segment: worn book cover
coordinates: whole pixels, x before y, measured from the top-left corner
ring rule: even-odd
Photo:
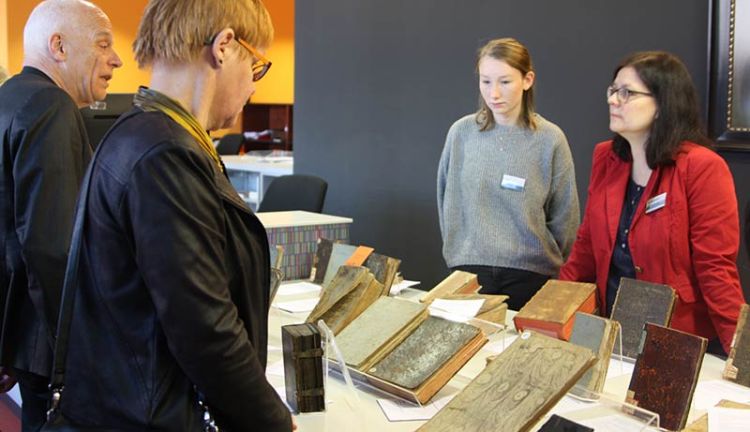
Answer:
[[[478,319],[491,322],[498,324],[505,325],[505,323],[508,306],[505,302],[507,301],[508,295],[467,294],[451,294],[440,298],[448,300],[483,300],[482,305],[476,316]]]
[[[420,301],[428,304],[437,298],[443,298],[447,295],[454,294],[467,294],[479,292],[480,287],[476,275],[471,273],[460,271],[455,271],[437,285],[431,290],[422,296]]]
[[[320,299],[313,310],[309,315],[306,322],[316,322],[327,311],[331,308],[345,296],[357,288],[366,278],[369,272],[365,267],[343,266],[338,269],[334,278],[326,285],[322,287]]]
[[[313,283],[322,284],[330,258],[334,242],[332,240],[321,238],[318,242],[315,256],[313,257],[313,261],[310,279]]]
[[[388,295],[392,286],[402,260],[376,253],[372,253],[363,264],[366,267],[370,270],[378,281],[383,285],[383,295]]]
[[[281,326],[286,398],[289,405],[295,413],[323,411],[325,407],[321,339],[318,328],[311,324],[297,324],[293,325]]]
[[[644,324],[648,322],[665,326],[669,326],[676,299],[675,291],[670,286],[626,278],[622,278],[620,282],[612,312],[611,319],[620,323],[622,330],[622,339],[623,355],[630,358],[635,358],[638,352]]]
[[[490,431],[517,432],[530,430],[565,394],[595,361],[595,355],[588,349],[537,333],[529,332],[523,334],[494,360],[427,423],[421,427],[419,431],[435,432]]]
[[[347,260],[354,254],[357,249],[357,246],[338,243],[334,243],[332,246],[331,254],[329,258],[325,273],[323,277],[322,286],[328,285],[335,275],[340,267],[344,265]]]
[[[399,345],[379,362],[367,371],[368,374],[415,392],[419,401],[423,403],[427,401],[449,381],[452,377],[481,347],[487,340],[481,330],[471,325],[430,316]]]
[[[579,396],[590,395],[590,393],[601,393],[606,379],[609,362],[619,330],[619,323],[597,316],[576,311],[574,325],[571,335],[570,342],[590,349],[597,355],[597,360],[593,367],[587,371],[570,392]]]
[[[580,424],[563,417],[553,414],[550,418],[537,432],[594,432],[594,429]]]
[[[358,284],[354,289],[344,296],[330,308],[323,312],[320,317],[328,326],[335,335],[337,335],[381,296],[382,290],[382,285],[376,280],[372,274],[368,271],[363,281]]]
[[[682,430],[682,432],[709,432],[708,423],[708,414],[705,414],[699,418],[689,425],[689,426]],[[727,408],[738,409],[750,409],[750,404],[739,403],[727,400],[721,400],[716,406]]]
[[[381,296],[337,335],[336,342],[347,364],[352,367],[365,371],[381,359],[397,345],[403,341],[419,324],[427,318],[427,308],[422,304],[392,297]]]
[[[681,430],[685,425],[708,341],[701,337],[647,322],[641,351],[639,352],[627,394],[626,402],[639,407],[660,414],[660,427],[673,431]]]
[[[596,285],[591,283],[572,282],[551,279],[544,285],[514,317],[515,326],[519,332],[528,329],[534,330],[564,340],[569,340],[574,322],[575,312],[593,313],[597,310],[596,299]]]
[[[726,379],[737,383],[744,386],[750,387],[750,320],[747,318],[750,313],[750,305],[744,304],[741,308],[728,359],[727,359],[723,376]]]
[[[344,262],[344,265],[357,266],[362,266],[369,256],[371,255],[374,250],[372,247],[364,246],[358,246],[355,250],[353,254]]]

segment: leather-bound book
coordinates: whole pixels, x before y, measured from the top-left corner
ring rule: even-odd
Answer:
[[[705,414],[699,418],[681,431],[683,432],[709,432],[708,425],[708,414]],[[742,409],[750,409],[750,404],[745,404],[731,401],[727,400],[722,400],[716,405],[723,408]]]
[[[467,294],[452,294],[441,298],[448,300],[485,300],[477,313],[476,318],[486,321],[504,325],[505,324],[508,305],[504,302],[508,299],[507,295],[468,294]]]
[[[336,342],[347,364],[364,372],[381,359],[400,343],[427,318],[427,310],[424,305],[406,300],[391,297],[381,296],[337,335]]]
[[[529,332],[522,335],[493,361],[429,421],[417,430],[433,432],[492,431],[515,432],[528,431],[555,405],[595,361],[595,355],[588,349],[537,333]]]
[[[707,345],[707,339],[698,336],[650,323],[646,323],[642,349],[638,356],[627,394],[626,402],[639,407],[660,414],[660,427],[673,431],[681,430],[685,425]]]
[[[313,310],[307,318],[307,322],[316,322],[322,315],[353,290],[362,282],[366,279],[368,272],[367,268],[351,266],[344,266],[339,268],[334,278],[326,285],[322,287],[320,299]]]
[[[295,413],[323,411],[325,407],[321,340],[320,333],[317,327],[311,324],[296,324],[281,327],[285,381],[286,398],[289,405]]]
[[[357,249],[357,246],[339,243],[334,243],[331,252],[323,279],[322,286],[328,285],[335,275],[340,267],[344,265],[349,258],[352,257]]]
[[[443,298],[448,295],[453,294],[468,294],[477,293],[481,287],[478,282],[476,274],[460,271],[455,271],[437,285],[431,290],[422,296],[420,301],[428,304],[437,298]]]
[[[605,382],[610,359],[619,330],[619,323],[598,316],[577,312],[573,329],[570,340],[571,343],[588,348],[597,355],[597,361],[593,367],[586,372],[571,391],[574,394],[584,397],[589,396],[593,393],[601,393]]]
[[[310,279],[313,283],[322,284],[325,276],[329,260],[331,255],[334,242],[328,239],[320,238],[318,242],[315,256],[313,257],[313,261]]]
[[[320,318],[325,322],[335,335],[338,335],[341,331],[361,314],[381,296],[382,290],[382,285],[376,280],[372,274],[368,272],[365,279],[353,290],[322,314]]]
[[[594,429],[580,424],[560,416],[553,414],[550,418],[537,432],[594,432]]]
[[[638,354],[644,324],[648,322],[664,326],[669,326],[676,299],[675,291],[670,286],[626,278],[622,278],[620,282],[612,312],[611,319],[620,323],[622,330],[622,336],[623,356],[633,358]]]
[[[528,329],[532,330],[565,340],[569,340],[575,319],[575,312],[593,313],[597,310],[596,303],[596,285],[591,283],[572,282],[551,279],[540,289],[518,313],[514,318],[514,323],[519,332]]]
[[[480,329],[469,324],[452,321],[437,317],[429,317],[399,345],[380,361],[366,372],[370,375],[411,391],[420,403],[426,403],[460,370],[488,340]]]
[[[392,286],[399,267],[401,263],[401,260],[391,257],[376,253],[372,253],[363,264],[366,267],[370,270],[378,281],[383,285],[383,295],[389,295],[391,287]]]
[[[750,313],[750,305],[744,304],[741,308],[729,355],[724,370],[723,377],[728,380],[733,381],[744,386],[750,387],[750,319],[747,318]]]

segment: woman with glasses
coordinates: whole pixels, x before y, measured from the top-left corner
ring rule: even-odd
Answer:
[[[294,428],[289,412],[265,376],[269,298],[269,251],[265,229],[229,183],[221,161],[206,131],[232,126],[270,65],[261,53],[272,42],[273,30],[268,12],[260,0],[149,0],[133,46],[139,66],[152,68],[151,86],[139,88],[132,110],[119,119],[100,144],[90,167],[90,186],[82,191],[83,234],[77,239],[80,249],[77,293],[71,326],[67,370],[60,409],[73,423],[99,430],[142,430],[197,431],[221,429],[231,431],[290,431]]]
[[[712,150],[702,128],[696,92],[687,69],[677,57],[665,52],[641,52],[628,56],[615,69],[613,81],[606,93],[610,116],[609,126],[615,137],[596,146],[583,221],[570,257],[559,273],[562,279],[595,282],[598,286],[602,313],[610,315],[621,277],[625,277],[669,285],[674,288],[678,297],[671,323],[671,327],[709,338],[712,352],[728,352],[743,296],[739,281],[736,260],[740,241],[738,208],[732,176],[725,161]]]
[[[457,120],[449,129],[438,169],[437,184],[438,213],[443,243],[443,254],[448,266],[454,270],[462,270],[477,274],[483,293],[509,295],[509,308],[518,310],[534,295],[549,278],[557,275],[560,266],[569,254],[579,222],[579,207],[572,156],[564,133],[554,124],[534,112],[534,87],[535,75],[528,49],[515,39],[505,38],[490,41],[479,50],[477,64],[479,83],[479,111]]]

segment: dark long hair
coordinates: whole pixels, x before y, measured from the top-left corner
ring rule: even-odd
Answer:
[[[632,54],[621,61],[614,71],[613,80],[622,68],[632,67],[655,99],[657,106],[657,115],[652,124],[648,139],[645,146],[646,158],[649,167],[654,170],[657,166],[672,164],[682,142],[688,140],[711,148],[711,142],[706,136],[700,114],[697,94],[688,70],[679,58],[670,53],[662,51],[647,51]],[[619,134],[615,134],[613,147],[616,154],[623,160],[630,161],[632,157],[628,141]]]

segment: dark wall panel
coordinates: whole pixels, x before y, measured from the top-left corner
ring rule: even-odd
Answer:
[[[302,0],[296,2],[295,144],[295,172],[320,175],[330,182],[325,212],[353,217],[352,240],[403,259],[404,276],[420,279],[429,288],[448,273],[442,258],[436,208],[436,169],[446,132],[454,120],[475,110],[478,96],[474,57],[478,48],[491,38],[513,36],[529,46],[537,71],[537,106],[539,113],[558,124],[568,136],[574,156],[581,201],[585,202],[593,145],[609,137],[607,108],[604,93],[618,59],[635,50],[662,49],[674,52],[685,61],[704,99],[707,77],[708,0],[631,0],[627,2],[608,0],[398,0]],[[747,172],[748,159],[734,154],[726,155],[735,174],[743,208],[750,194]]]

